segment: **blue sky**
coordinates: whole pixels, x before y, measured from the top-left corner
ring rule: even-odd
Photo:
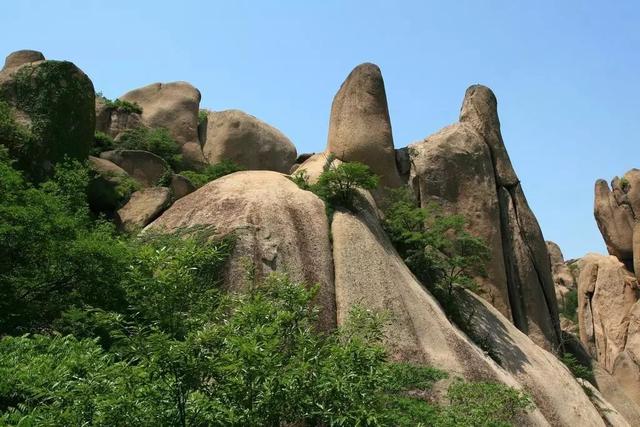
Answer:
[[[42,51],[47,58],[72,60],[91,77],[97,90],[114,99],[128,90],[157,81],[187,80],[202,91],[202,106],[215,110],[239,108],[281,129],[296,145],[299,152],[320,151],[325,147],[330,106],[333,96],[351,69],[362,61],[380,65],[385,79],[396,148],[419,140],[456,120],[464,92],[470,84],[481,83],[491,87],[497,95],[504,140],[528,198],[546,237],[560,244],[567,258],[578,257],[589,251],[605,251],[593,217],[593,185],[597,177],[610,179],[640,164],[640,2],[550,1],[302,1],[179,1],[4,0],[0,17],[0,56],[25,47]]]

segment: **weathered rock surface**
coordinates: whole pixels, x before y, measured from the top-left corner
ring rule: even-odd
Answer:
[[[117,140],[125,131],[143,126],[141,115],[135,112],[131,112],[109,106],[103,97],[97,95],[95,104],[96,124],[96,131],[103,132],[112,138]]]
[[[208,111],[206,141],[203,147],[204,155],[210,164],[218,163],[224,160],[229,160],[248,170],[271,170],[288,174],[296,159],[296,148],[283,133],[253,116],[238,110],[226,110],[224,111]]]
[[[470,380],[484,380],[501,382],[517,387],[521,386],[531,394],[538,408],[530,413],[527,419],[518,421],[518,425],[604,425],[600,416],[571,374],[553,355],[540,348],[514,327],[497,311],[478,299],[473,302],[477,307],[479,325],[487,329],[489,337],[501,353],[503,369],[480,350],[449,321],[439,305],[411,273],[398,255],[381,228],[374,212],[375,206],[358,214],[338,210],[334,215],[331,230],[333,238],[333,253],[335,269],[336,301],[338,324],[343,324],[353,304],[358,304],[368,309],[388,311],[391,320],[386,330],[385,343],[393,359],[429,364]]]
[[[130,91],[119,98],[122,100],[138,104],[142,109],[142,120],[145,125],[151,128],[166,128],[178,144],[182,145],[189,142],[198,142],[198,116],[201,93],[194,87],[186,82],[172,82],[170,83],[155,83]]]
[[[433,200],[442,205],[447,212],[463,214],[468,219],[470,232],[486,241],[490,248],[491,256],[486,278],[478,277],[482,295],[543,348],[557,352],[560,345],[560,327],[551,268],[545,243],[538,223],[530,209],[502,141],[495,97],[488,88],[476,85],[467,89],[460,116],[460,122],[445,128],[421,142],[409,146],[411,168],[410,181],[424,208]]]
[[[6,57],[4,66],[3,71],[8,69],[13,68],[29,63],[46,60],[44,56],[41,52],[32,50],[20,50],[11,53]]]
[[[142,124],[150,128],[164,128],[168,130],[170,135],[181,147],[183,159],[187,168],[200,169],[204,166],[204,158],[200,144],[198,128],[199,122],[198,117],[201,95],[198,89],[186,82],[171,82],[169,83],[155,83],[128,92],[120,97],[121,100],[138,104],[143,109],[140,119]],[[116,124],[118,128],[133,126],[138,127],[136,113],[118,116]]]
[[[616,257],[627,265],[631,265],[633,261],[633,243],[632,239],[633,235],[634,219],[633,212],[630,206],[619,197],[616,201],[616,194],[620,195],[623,193],[617,184],[612,193],[606,181],[602,180],[597,180],[595,186],[595,192],[594,213],[598,226],[606,244],[608,252]]]
[[[40,53],[31,51],[20,51],[8,56],[4,67],[0,74],[0,99],[8,104],[17,122],[32,134],[28,149],[20,148],[25,142],[17,141],[0,141],[0,144],[6,145],[17,159],[19,167],[29,172],[34,179],[43,179],[51,172],[53,164],[67,157],[83,160],[87,158],[94,137],[95,119],[94,90],[91,79],[71,62],[44,60]]]
[[[246,262],[254,265],[258,279],[272,271],[287,272],[293,280],[321,285],[317,302],[321,309],[319,325],[324,329],[333,329],[336,323],[335,299],[329,228],[323,202],[311,192],[302,190],[284,175],[269,171],[247,171],[234,173],[211,182],[192,193],[180,199],[148,228],[158,231],[173,231],[181,228],[199,226],[213,226],[217,236],[236,235],[236,243],[229,263],[225,285],[232,290],[241,290],[246,288]]]
[[[482,136],[470,126],[459,123],[445,128],[421,142],[410,146],[412,167],[412,183],[416,187],[423,208],[436,201],[447,213],[463,214],[469,220],[469,228],[475,234],[483,238],[490,246],[492,257],[487,267],[487,277],[477,277],[482,295],[501,311],[507,318],[511,316],[506,272],[504,263],[500,222],[500,212],[493,166],[490,151]]]
[[[600,365],[616,379],[628,397],[640,405],[640,295],[637,280],[616,257],[589,254],[580,259],[581,271],[578,281],[578,311],[580,334],[580,339]]]
[[[127,200],[122,200],[123,195],[117,190],[129,176],[125,170],[108,160],[91,156],[89,156],[89,166],[95,172],[95,176],[91,179],[88,189],[88,199],[90,207],[95,211],[101,212],[116,210],[120,205]]]
[[[335,154],[338,159],[349,162],[356,161],[368,165],[374,173],[380,176],[382,185],[388,187],[398,187],[401,183],[396,166],[394,146],[384,83],[380,69],[374,64],[366,63],[358,66],[351,72],[340,88],[333,101],[330,118],[327,151]]]
[[[172,194],[173,199],[177,200],[193,192],[196,188],[190,180],[185,177],[181,175],[176,174],[171,177],[170,189]]]
[[[156,218],[170,205],[171,199],[171,193],[169,189],[165,187],[154,187],[147,188],[134,192],[128,202],[122,208],[117,211],[117,216],[116,220],[125,231],[133,232],[141,229],[150,223]]]
[[[550,241],[546,241],[547,248],[549,256],[555,288],[555,294],[559,309],[561,310],[565,307],[567,295],[573,290],[577,288],[575,279],[569,266],[565,261],[560,247],[554,242]]]
[[[626,420],[632,426],[640,426],[640,406],[633,400],[628,396],[622,388],[617,380],[611,376],[611,374],[601,367],[597,362],[593,361],[592,366],[595,381],[599,392]]]
[[[317,182],[319,176],[323,173],[325,169],[332,165],[336,166],[342,163],[341,161],[326,153],[315,153],[307,159],[295,169],[294,174],[304,173],[310,183],[313,184]]]
[[[100,154],[101,158],[111,161],[123,169],[144,187],[152,187],[156,185],[166,176],[172,172],[165,160],[154,154],[146,151],[138,150],[112,150]]]

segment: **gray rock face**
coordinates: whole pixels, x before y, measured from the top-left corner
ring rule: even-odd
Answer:
[[[40,53],[31,51],[19,51],[7,57],[5,68],[0,73],[0,99],[8,104],[17,122],[32,134],[33,137],[26,150],[21,141],[4,141],[0,140],[0,144],[6,145],[17,159],[17,165],[37,180],[46,178],[51,171],[53,164],[67,157],[83,160],[87,158],[94,138],[95,118],[95,95],[93,85],[87,75],[71,62],[45,60]]]
[[[384,84],[380,70],[375,64],[366,63],[358,66],[351,72],[340,88],[333,101],[330,118],[327,151],[335,154],[339,160],[348,162],[355,161],[368,165],[374,173],[380,176],[382,185],[388,187],[398,187],[401,183],[396,166],[392,132]]]
[[[117,216],[116,220],[125,231],[132,232],[138,231],[150,223],[156,218],[170,205],[171,199],[171,193],[169,189],[165,187],[154,187],[147,188],[134,192],[128,202],[122,208],[117,211]]]
[[[491,260],[487,268],[487,277],[478,277],[482,296],[538,344],[547,350],[558,351],[560,343],[560,329],[553,281],[548,253],[539,225],[528,205],[503,143],[497,111],[497,102],[491,90],[475,84],[466,91],[460,115],[460,122],[445,128],[421,142],[409,146],[411,170],[409,180],[424,207],[434,200],[442,205],[446,212],[463,214],[468,220],[471,233],[485,240],[491,251]]]
[[[238,110],[208,111],[206,141],[203,148],[204,154],[210,164],[218,163],[224,160],[229,160],[248,170],[271,170],[287,174],[296,160],[296,148],[283,133],[253,116]]]
[[[171,173],[171,169],[165,160],[154,154],[146,151],[136,150],[114,150],[101,153],[100,158],[108,160],[114,163],[123,169],[144,187],[152,187],[158,184],[162,178]]]

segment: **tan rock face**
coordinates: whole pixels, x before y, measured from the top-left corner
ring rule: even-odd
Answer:
[[[249,170],[271,170],[288,174],[297,157],[295,146],[283,133],[271,126],[250,115],[238,110],[227,110],[218,112],[208,111],[207,122],[206,141],[203,148],[205,157],[210,164],[218,163],[224,160],[230,160]]]
[[[627,264],[633,260],[633,243],[632,239],[633,235],[634,219],[633,212],[630,206],[623,202],[621,198],[616,199],[616,193],[620,194],[620,190],[614,188],[614,192],[611,191],[605,180],[597,180],[595,186],[595,192],[594,213],[598,226],[606,244],[608,252]]]
[[[8,55],[5,60],[4,69],[14,68],[20,66],[24,64],[36,62],[45,60],[44,55],[40,52],[32,50],[19,50]]]
[[[640,348],[640,332],[638,316],[640,315],[640,293],[637,280],[616,257],[588,254],[580,260],[581,272],[578,281],[578,308],[580,339],[600,365],[618,381],[625,392],[636,404],[640,404]]]
[[[171,172],[170,168],[165,160],[154,154],[146,151],[136,150],[114,150],[101,153],[100,157],[114,163],[123,169],[133,178],[145,187],[152,187],[158,184],[160,180]]]
[[[601,418],[581,388],[566,368],[552,355],[539,347],[488,304],[472,297],[464,306],[475,306],[478,332],[487,337],[502,359],[500,366],[483,353],[449,321],[440,306],[411,273],[397,254],[381,228],[372,206],[369,210],[356,214],[340,211],[334,214],[331,230],[333,238],[333,253],[335,268],[336,300],[338,325],[345,321],[351,308],[356,304],[372,310],[383,310],[389,313],[390,320],[385,333],[385,344],[394,359],[429,364],[469,380],[486,380],[523,388],[532,396],[537,409],[529,413],[527,418],[519,421],[517,425],[585,425],[604,426]]]
[[[577,288],[576,281],[569,266],[565,262],[563,255],[559,246],[555,243],[551,241],[546,241],[547,248],[549,256],[555,288],[555,293],[559,308],[560,310],[565,306],[567,295],[569,292]]]
[[[176,200],[185,196],[193,192],[196,188],[190,180],[185,177],[181,175],[173,175],[171,179],[170,188],[172,194],[172,198]]]
[[[178,229],[199,226],[213,226],[218,236],[236,235],[236,241],[233,253],[229,262],[225,283],[231,290],[241,290],[246,288],[246,262],[255,266],[257,276],[262,277],[272,271],[287,272],[292,279],[321,286],[317,302],[321,309],[319,322],[323,329],[335,328],[336,321],[332,258],[328,224],[323,202],[311,192],[301,190],[284,175],[269,171],[247,171],[234,173],[213,181],[194,192],[180,199],[148,228],[158,231],[172,232]]]
[[[156,83],[128,92],[119,98],[125,101],[136,103],[143,109],[142,122],[147,126],[153,128],[166,128],[177,143],[181,145],[191,142],[198,142],[198,116],[201,93],[194,87],[186,82],[172,82],[170,83]]]
[[[482,295],[505,315],[511,318],[516,326],[547,350],[558,351],[560,340],[560,329],[553,281],[548,253],[538,222],[530,209],[511,164],[501,136],[495,96],[488,88],[476,85],[467,89],[461,110],[460,121],[409,147],[411,170],[409,180],[424,207],[435,200],[449,212],[462,214],[468,219],[470,232],[483,239],[490,246],[491,256],[486,278],[478,277]]]
[[[459,123],[445,128],[421,142],[410,146],[412,166],[411,181],[417,188],[422,207],[436,201],[449,214],[463,214],[469,221],[469,229],[489,243],[492,254],[503,254],[500,221],[500,214],[493,166],[490,151],[482,136],[473,128],[466,124]],[[502,312],[506,317],[511,317],[507,280],[503,256],[493,256],[487,267],[487,276],[475,278],[480,286],[482,295]]]
[[[107,105],[103,97],[97,95],[95,104],[96,118],[96,131],[102,132],[116,140],[127,130],[137,128],[143,126],[141,115],[134,112],[128,112],[112,108]]]
[[[330,118],[327,151],[335,154],[338,159],[349,162],[356,161],[368,165],[374,173],[380,176],[382,185],[389,187],[398,187],[401,182],[396,166],[391,124],[388,109],[384,84],[380,70],[375,64],[364,63],[356,67],[347,78],[334,98]]]
[[[127,231],[132,232],[142,229],[156,218],[169,206],[171,199],[171,193],[169,189],[164,187],[153,187],[137,191],[132,194],[127,204],[117,211],[117,216],[116,220],[123,229]]]

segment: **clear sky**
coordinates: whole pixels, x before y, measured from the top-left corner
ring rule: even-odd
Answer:
[[[97,90],[112,98],[149,83],[187,80],[202,91],[202,106],[216,110],[239,108],[281,129],[296,145],[299,153],[324,150],[332,98],[349,71],[360,62],[374,62],[381,67],[385,80],[396,148],[418,141],[456,120],[464,92],[470,84],[479,83],[492,87],[497,96],[504,140],[528,199],[547,238],[560,244],[567,258],[605,249],[593,217],[593,184],[598,177],[609,179],[640,165],[640,1],[374,1],[321,0],[269,1],[0,0],[0,56],[25,47],[42,51],[47,58],[72,60],[90,76]]]

